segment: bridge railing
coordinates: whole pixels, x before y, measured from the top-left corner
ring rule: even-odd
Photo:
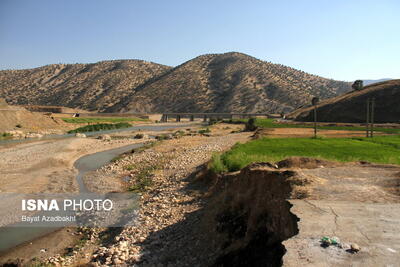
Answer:
[[[231,119],[240,118],[238,119],[248,118],[265,117],[269,117],[270,115],[266,113],[163,113],[161,118],[161,122],[168,122],[169,119],[174,119],[175,117],[176,122],[180,122],[182,118],[189,118],[190,121],[194,121],[194,119],[199,118],[203,119],[203,121],[205,121],[213,119],[227,119],[225,118]]]

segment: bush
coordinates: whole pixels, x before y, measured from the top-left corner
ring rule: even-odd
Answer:
[[[0,133],[0,140],[9,139],[13,138],[12,137],[12,134],[8,133]]]
[[[213,172],[217,174],[219,173],[226,172],[227,170],[227,169],[223,162],[222,163],[221,154],[219,153],[214,153],[212,156],[211,161],[209,164],[209,169]]]
[[[68,133],[73,133],[92,132],[106,130],[118,129],[123,128],[128,128],[132,126],[131,124],[123,122],[119,123],[113,124],[102,123],[84,126],[73,130],[68,131]]]
[[[142,139],[144,136],[144,134],[139,133],[135,135],[134,138],[135,139]]]

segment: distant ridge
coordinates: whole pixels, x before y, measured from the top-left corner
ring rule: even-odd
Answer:
[[[61,106],[91,110],[102,111],[108,107],[112,106],[136,87],[148,80],[163,73],[171,67],[141,60],[112,60],[89,64],[54,64],[32,69],[22,70],[14,70],[0,71],[0,97],[5,97],[9,104],[50,105]]]
[[[322,101],[318,106],[318,121],[325,122],[353,122],[357,123],[361,122],[365,122],[366,112],[366,102],[368,98],[375,98],[375,122],[384,123],[400,123],[400,107],[399,103],[400,97],[400,80],[390,80],[366,86],[362,91],[355,91],[336,97]],[[313,121],[312,107],[308,107],[299,109],[288,115],[288,118],[292,118],[299,121]]]
[[[11,104],[57,105],[94,111],[119,112],[287,112],[308,103],[314,95],[323,99],[336,96],[349,91],[351,83],[327,79],[288,67],[260,60],[238,52],[231,53],[202,55],[173,68],[155,63],[138,60],[120,60],[106,61],[90,64],[55,64],[33,69],[0,71],[0,97],[4,97]]]
[[[369,80],[363,80],[364,84],[364,86],[370,85],[376,83],[385,82],[383,81],[393,80],[390,78],[381,78],[383,79]]]

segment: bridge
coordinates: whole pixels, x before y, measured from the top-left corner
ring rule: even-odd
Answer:
[[[168,122],[169,119],[175,119],[176,122],[180,122],[182,118],[189,118],[190,121],[194,121],[196,119],[201,119],[204,121],[215,119],[241,119],[246,118],[267,117],[271,117],[271,114],[263,113],[163,113],[160,121],[163,122]]]

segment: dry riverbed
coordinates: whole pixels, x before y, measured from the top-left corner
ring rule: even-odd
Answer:
[[[241,128],[243,126],[226,126],[222,127],[218,125],[210,136],[200,135],[195,127],[185,130],[185,136],[177,139],[165,140],[153,147],[142,152],[129,155],[96,171],[86,175],[85,182],[90,190],[97,191],[119,191],[127,189],[135,184],[135,172],[152,166],[152,185],[150,191],[143,193],[139,217],[139,222],[145,223],[139,227],[124,229],[119,238],[123,245],[126,236],[136,229],[142,229],[138,241],[132,236],[130,240],[132,244],[143,239],[157,227],[162,228],[175,223],[196,207],[195,200],[193,205],[175,205],[185,199],[196,200],[196,196],[187,195],[181,189],[187,184],[186,177],[200,166],[209,161],[212,153],[228,149],[238,141],[245,142],[251,133],[228,134]],[[77,192],[76,171],[73,167],[73,163],[83,155],[135,143],[143,143],[144,139],[126,139],[126,132],[121,136],[114,134],[115,140],[108,141],[88,138],[75,138],[59,140],[40,141],[1,148],[0,170],[1,174],[0,188],[1,192],[17,192],[21,193],[42,192]],[[65,251],[46,249],[48,240],[53,237],[43,237],[34,241],[33,245],[27,244],[18,249],[25,254],[21,255],[17,250],[2,256],[0,260],[17,257],[28,260],[34,254],[31,250],[33,246],[38,251],[44,248],[47,252],[39,255],[43,258],[51,258],[53,262],[61,258]],[[149,216],[147,211],[156,208],[150,202],[158,190],[163,191],[161,202],[172,204],[164,207],[166,215]],[[99,249],[95,243],[87,246],[88,250],[82,249],[83,252],[66,262],[79,262],[98,261],[99,258],[88,255],[86,251],[95,252]],[[126,262],[136,259],[140,252],[140,246],[130,246],[132,258],[127,258]],[[71,246],[71,240],[64,239],[60,243],[67,246]],[[113,251],[112,247],[119,246],[121,242],[117,241],[106,250]],[[161,132],[144,132],[145,136],[159,134]],[[109,257],[112,263],[119,260],[114,257]],[[93,234],[93,243],[99,242]],[[26,255],[27,250],[31,251],[32,255]],[[165,223],[159,223],[160,218]],[[60,235],[66,235],[64,230]],[[130,177],[130,181],[123,178]]]
[[[67,138],[69,139],[41,141],[16,145],[9,147],[0,147],[0,192],[28,193],[49,192],[55,193],[62,192],[77,192],[76,175],[76,171],[73,167],[73,163],[81,156],[130,144],[143,142],[143,140],[126,139],[116,140],[103,140],[88,138]]]
[[[117,181],[124,182],[122,190],[136,189],[137,179],[145,172],[151,183],[148,187],[136,190],[141,195],[140,207],[136,226],[119,229],[120,233],[113,235],[111,242],[97,238],[98,233],[93,234],[91,240],[79,254],[69,257],[51,257],[49,262],[67,262],[71,264],[110,265],[119,266],[125,264],[137,264],[141,265],[170,262],[175,262],[171,257],[183,260],[174,264],[183,265],[191,261],[186,259],[193,237],[189,234],[191,227],[185,224],[178,230],[169,231],[202,205],[201,191],[189,188],[194,174],[203,168],[210,159],[213,153],[226,150],[238,142],[246,142],[252,133],[233,133],[244,126],[234,126],[219,125],[212,127],[212,132],[206,135],[196,134],[192,131],[186,131],[187,135],[169,140],[164,140],[151,147],[139,152],[128,154],[119,160],[86,175],[84,179],[90,190],[97,191],[107,191],[118,190]],[[162,237],[156,235],[162,232]],[[176,248],[172,253],[171,248]]]

